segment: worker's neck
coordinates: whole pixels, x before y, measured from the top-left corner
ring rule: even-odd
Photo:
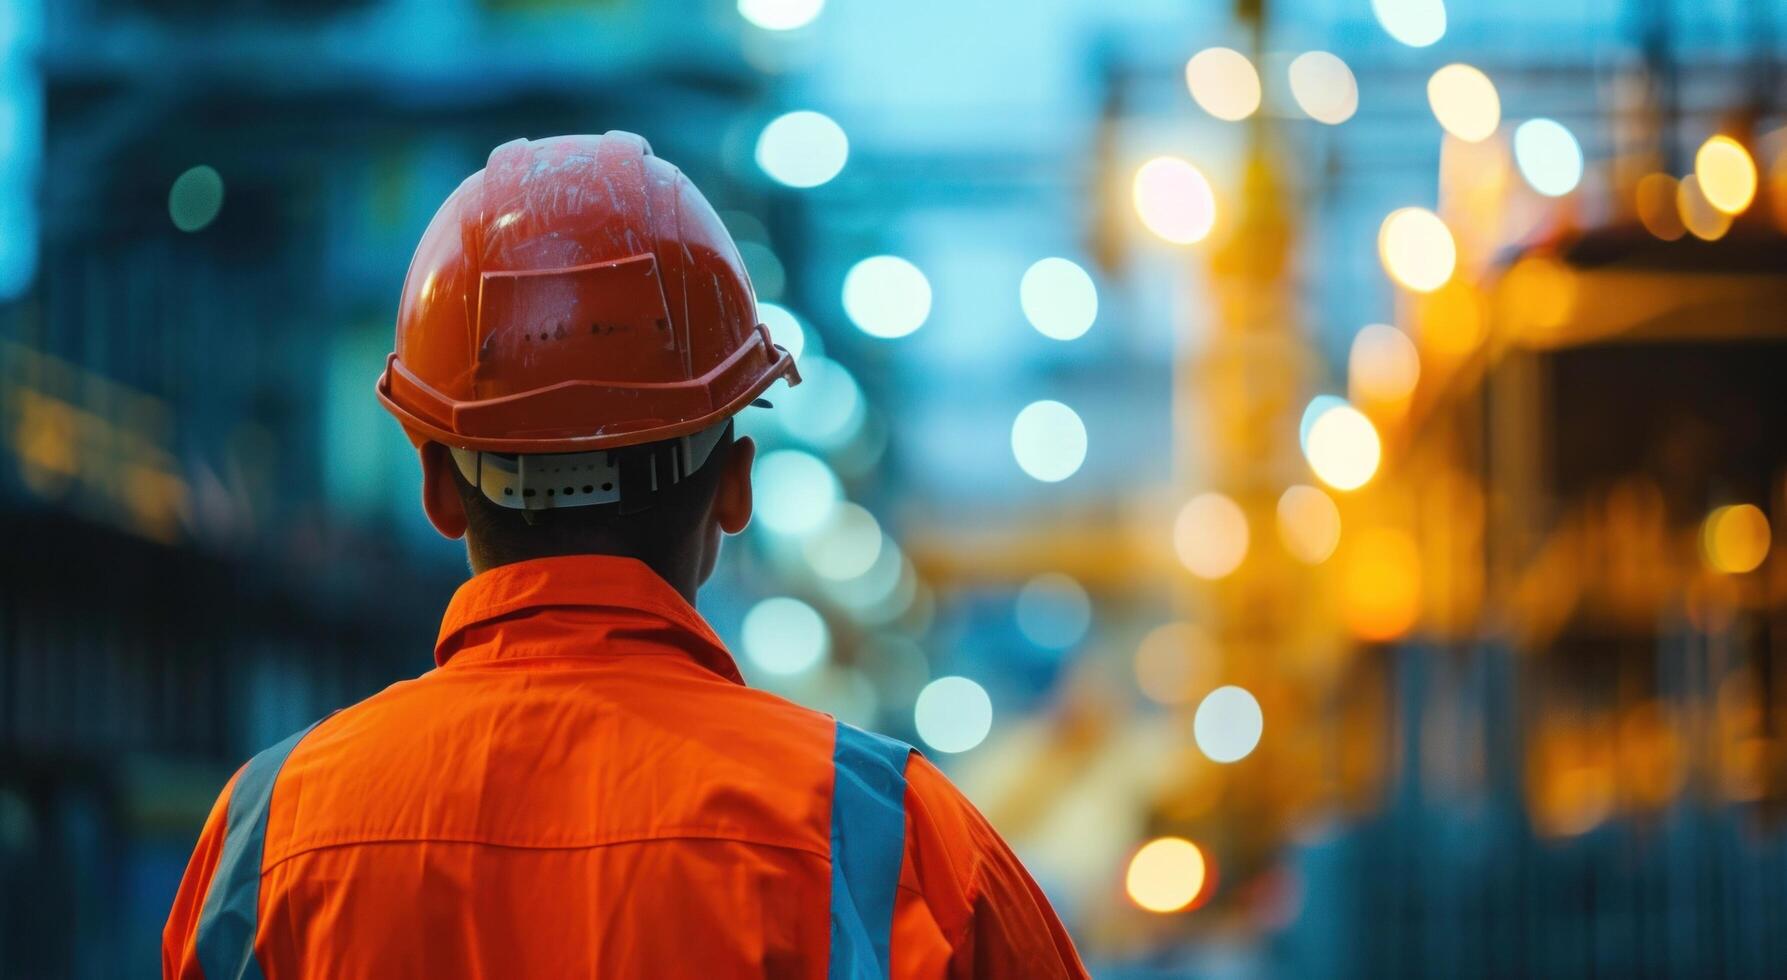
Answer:
[[[619,555],[619,557],[633,557],[645,564],[684,598],[690,605],[694,606],[701,579],[701,559],[695,555],[657,556]],[[562,552],[522,555],[488,555],[475,546],[468,546],[468,563],[474,576],[501,566],[544,557],[560,557],[591,552]]]

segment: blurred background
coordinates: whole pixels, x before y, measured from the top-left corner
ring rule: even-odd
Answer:
[[[410,252],[438,203],[502,141],[570,132],[639,131],[702,186],[738,239],[774,336],[798,355],[806,381],[742,423],[761,443],[758,520],[729,550],[702,606],[754,683],[923,746],[1008,836],[1056,902],[1098,977],[1765,975],[1787,962],[1787,226],[1787,11],[1778,0],[1028,0],[0,0],[0,975],[36,978],[154,976],[160,928],[204,813],[236,764],[319,715],[429,667],[437,619],[466,566],[423,520],[415,456],[373,398]]]

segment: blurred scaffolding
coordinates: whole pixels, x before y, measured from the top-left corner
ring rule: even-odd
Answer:
[[[637,130],[702,185],[738,238],[774,336],[798,355],[807,382],[741,422],[760,442],[758,519],[725,560],[702,605],[756,684],[923,745],[1021,849],[1100,975],[1764,975],[1787,958],[1786,566],[1777,541],[1787,507],[1787,150],[1781,9],[1763,0],[1454,6],[1411,0],[876,5],[837,0],[0,0],[0,543],[0,973],[27,977],[153,974],[158,931],[198,825],[234,764],[314,717],[427,667],[435,621],[464,567],[421,517],[414,454],[372,400],[404,265],[433,208],[502,141],[569,131]]]

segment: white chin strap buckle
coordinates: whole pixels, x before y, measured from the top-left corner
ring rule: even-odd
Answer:
[[[725,432],[729,419],[686,436],[643,445],[576,453],[548,454],[508,454],[449,447],[461,474],[489,500],[504,508],[529,511],[627,502],[641,509],[648,507],[652,496],[690,476],[704,465]]]

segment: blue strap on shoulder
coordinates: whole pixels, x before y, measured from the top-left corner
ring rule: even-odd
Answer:
[[[904,743],[839,722],[836,726],[835,767],[830,834],[832,868],[828,978],[832,980],[871,980],[888,977],[890,968],[890,939],[895,901],[905,845],[905,770],[912,748]]]
[[[321,722],[317,722],[252,757],[238,776],[227,807],[224,843],[200,916],[195,943],[197,957],[206,980],[263,980],[264,975],[253,949],[258,927],[258,905],[266,827],[276,778],[295,745]]]

